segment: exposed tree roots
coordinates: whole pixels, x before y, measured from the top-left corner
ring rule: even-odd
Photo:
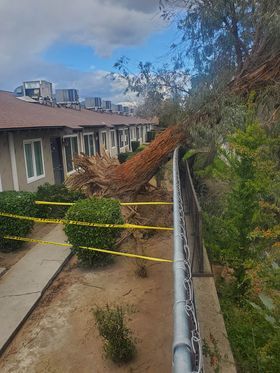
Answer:
[[[119,164],[118,160],[109,156],[103,152],[103,154],[89,157],[83,154],[77,155],[74,159],[74,164],[77,171],[66,180],[66,185],[72,189],[77,190],[83,190],[88,196],[97,195],[118,198],[124,201],[128,201],[135,197],[140,190],[147,185],[150,180],[157,172],[162,164],[166,162],[173,151],[179,144],[185,142],[186,133],[181,127],[173,126],[160,133],[152,143],[146,148],[134,156],[123,164]]]

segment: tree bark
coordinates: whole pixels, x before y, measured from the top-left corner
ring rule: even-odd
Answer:
[[[102,195],[104,196],[118,198],[124,201],[129,201],[149,182],[159,169],[162,164],[166,162],[173,151],[179,144],[184,142],[186,138],[186,133],[180,126],[174,126],[168,128],[158,135],[152,143],[143,150],[125,162],[121,164],[115,159],[111,158],[106,154],[89,157],[82,154],[75,157],[74,162],[77,171],[66,180],[66,185],[73,189],[80,189],[85,191],[87,195]]]

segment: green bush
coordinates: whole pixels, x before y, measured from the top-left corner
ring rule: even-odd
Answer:
[[[140,142],[138,141],[131,141],[131,146],[132,152],[134,152],[139,148],[140,144]]]
[[[68,190],[65,185],[61,184],[62,185],[53,185],[46,183],[38,187],[36,199],[38,200],[54,202],[74,202],[81,199],[83,199],[86,197],[80,192],[76,192]],[[45,217],[60,218],[64,217],[66,212],[69,207],[68,206],[48,205],[38,205],[39,217]]]
[[[26,192],[21,192],[10,191],[6,192],[0,192],[0,211],[10,213],[21,215],[32,216],[36,216],[37,212],[37,207],[34,202],[36,198],[34,193]],[[1,238],[6,235],[12,235],[24,237],[31,231],[34,223],[31,221],[0,216],[0,249],[6,251],[14,250],[22,246],[23,242],[19,241],[7,240]]]
[[[130,152],[127,152],[123,153],[119,153],[118,155],[118,159],[120,163],[122,163],[126,162],[129,157],[132,153]]]
[[[90,250],[80,249],[79,246],[85,246],[99,248],[107,248],[111,249],[120,233],[121,229],[113,228],[102,228],[88,227],[80,225],[76,225],[66,224],[64,229],[69,241],[73,246],[75,252],[82,263],[91,266],[98,266],[107,264],[112,262],[112,255],[102,253]],[[123,224],[124,222],[121,214],[120,203],[116,200],[105,198],[93,198],[81,200],[70,207],[66,214],[66,219],[71,220],[89,222],[111,224]]]
[[[129,362],[135,356],[136,350],[134,339],[132,338],[130,329],[125,326],[124,321],[125,316],[125,312],[123,308],[119,306],[110,308],[107,304],[106,309],[99,308],[99,307],[94,310],[94,313],[99,332],[100,334],[105,340],[104,348],[106,356],[112,359],[116,363],[122,363]]]
[[[153,131],[147,131],[146,140],[148,142],[150,142],[154,140],[155,138],[156,133],[155,130],[151,130]]]

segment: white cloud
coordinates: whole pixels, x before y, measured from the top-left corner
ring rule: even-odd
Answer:
[[[53,79],[60,87],[63,82],[68,85],[79,85],[83,95],[93,89],[88,86],[95,83],[102,92],[102,84],[111,89],[110,94],[114,91],[112,83],[104,83],[104,76],[100,77],[100,72],[94,70],[88,73],[72,70],[63,66],[52,65],[45,62],[40,55],[57,41],[73,42],[82,44],[91,47],[101,56],[109,56],[113,50],[121,47],[141,44],[151,33],[163,28],[163,22],[158,16],[158,0],[81,0],[77,2],[66,0],[22,0],[18,1],[0,0],[0,89],[12,89],[23,80],[43,78]]]

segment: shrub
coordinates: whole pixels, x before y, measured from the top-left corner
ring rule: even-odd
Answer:
[[[125,316],[125,312],[123,308],[119,306],[110,308],[108,304],[105,309],[99,308],[99,307],[94,310],[94,313],[99,332],[100,334],[105,340],[104,348],[106,356],[112,359],[116,363],[124,363],[132,360],[135,355],[136,351],[135,342],[131,335],[132,334],[129,328],[126,327],[124,321]]]
[[[37,212],[37,207],[34,203],[35,199],[35,193],[25,192],[20,192],[11,191],[7,192],[0,192],[0,211],[10,213],[29,216],[36,216]],[[0,217],[0,249],[6,251],[14,250],[22,246],[23,242],[19,241],[7,240],[1,238],[2,236],[7,235],[12,235],[24,237],[31,231],[34,223],[33,221],[24,220],[20,219],[15,219],[7,217]]]
[[[146,140],[148,142],[150,142],[154,140],[155,138],[156,133],[155,130],[151,130],[153,131],[147,131]]]
[[[119,153],[118,155],[118,159],[120,163],[124,163],[129,157],[131,153],[130,152],[126,152],[124,153]]]
[[[79,248],[79,246],[86,246],[98,248],[108,248],[112,249],[116,239],[119,235],[121,230],[116,228],[102,228],[88,227],[80,225],[76,225],[66,224],[64,229],[69,241],[73,246],[74,251],[77,255],[80,262],[90,266],[100,266],[112,262],[112,257],[111,255],[89,250]],[[74,205],[70,207],[66,214],[66,219],[71,220],[110,224],[123,224],[124,222],[121,214],[120,203],[116,200],[105,198],[95,198],[80,200]]]
[[[38,187],[36,199],[38,200],[54,202],[74,202],[81,199],[86,197],[80,192],[76,192],[68,190],[65,185],[61,184],[62,185],[53,185],[46,183],[43,185]],[[48,205],[38,205],[39,216],[44,217],[60,218],[64,217],[66,212],[69,207],[68,206]]]
[[[139,148],[140,144],[140,142],[138,141],[131,141],[131,144],[132,152],[134,152]]]

